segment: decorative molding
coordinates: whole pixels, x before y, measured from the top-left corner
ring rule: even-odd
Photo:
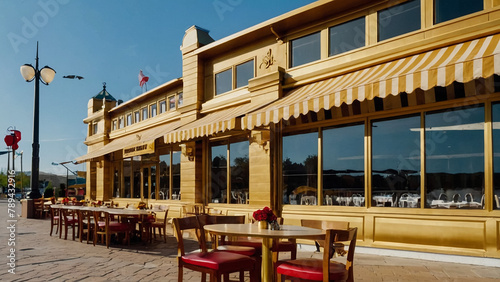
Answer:
[[[262,64],[267,69],[277,61],[275,60],[272,54],[272,49],[269,49],[269,50],[262,60],[261,65],[260,63],[259,68],[262,68]]]

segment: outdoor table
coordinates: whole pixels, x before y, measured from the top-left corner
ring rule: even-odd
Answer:
[[[142,241],[147,241],[149,240],[151,235],[149,231],[149,226],[147,226],[148,222],[145,220],[149,214],[150,216],[153,210],[130,209],[126,208],[125,209],[117,208],[104,208],[101,210],[109,213],[109,214],[118,216],[123,217],[134,217],[138,218],[140,228],[145,230],[146,232],[147,239]],[[140,230],[141,237],[142,239],[142,231],[144,230]]]
[[[319,240],[324,239],[325,234],[324,230],[300,226],[288,225],[282,225],[280,230],[260,229],[257,224],[212,224],[210,225],[205,225],[204,229],[215,235],[238,236],[245,236],[262,238],[262,264],[261,281],[266,282],[273,281],[274,277],[274,271],[272,263],[272,252],[271,248],[274,240],[294,238],[315,239]]]

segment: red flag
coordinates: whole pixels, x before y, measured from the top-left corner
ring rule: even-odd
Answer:
[[[142,87],[147,81],[148,83],[149,77],[145,76],[142,71],[141,69],[140,72],[138,76],[140,86]]]

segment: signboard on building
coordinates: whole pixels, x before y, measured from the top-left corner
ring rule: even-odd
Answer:
[[[126,147],[123,150],[123,156],[124,158],[129,157],[141,155],[154,153],[155,151],[154,144],[154,140],[150,142],[137,145]]]

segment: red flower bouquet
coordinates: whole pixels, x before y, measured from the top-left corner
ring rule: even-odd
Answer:
[[[257,221],[266,221],[270,223],[276,221],[277,219],[276,215],[273,212],[269,207],[265,207],[264,209],[255,211],[253,214],[253,218]]]

